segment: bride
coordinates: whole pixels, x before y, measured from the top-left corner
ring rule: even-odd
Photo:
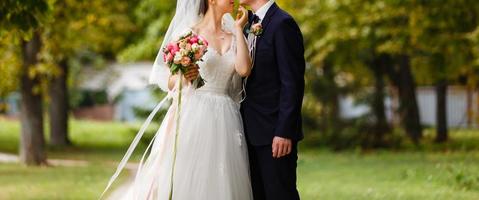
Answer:
[[[197,66],[193,66],[184,76],[171,75],[162,58],[162,50],[157,56],[150,79],[151,83],[157,84],[169,94],[154,110],[138,133],[105,190],[104,194],[122,170],[156,112],[163,106],[167,99],[174,99],[158,130],[140,162],[134,181],[123,194],[123,199],[134,200],[144,200],[148,199],[163,200],[171,199],[188,200],[194,199],[205,200],[243,200],[252,199],[252,192],[249,173],[249,167],[247,149],[239,107],[242,89],[241,78],[249,75],[251,71],[251,60],[246,40],[243,34],[243,28],[247,22],[247,11],[241,6],[239,10],[240,14],[236,22],[231,16],[234,6],[234,0],[178,0],[175,15],[165,36],[162,47],[169,42],[190,31],[206,39],[209,43],[207,52]],[[198,73],[198,67],[200,76],[205,80],[205,84],[200,88],[190,82],[196,78]],[[177,96],[179,81],[187,85],[181,92],[181,100],[179,105]],[[151,151],[144,162],[145,156],[151,147]]]

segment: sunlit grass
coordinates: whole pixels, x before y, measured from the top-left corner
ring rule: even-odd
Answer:
[[[47,149],[49,158],[62,158],[88,160],[94,161],[115,160],[121,159],[122,153],[124,153],[135,136],[141,124],[129,124],[112,122],[78,121],[74,120],[69,123],[70,129],[70,133],[69,137],[74,145],[72,147],[62,148],[48,147]],[[18,150],[20,131],[20,124],[16,121],[0,120],[0,152],[17,154]],[[148,143],[157,126],[151,125],[145,134],[140,143],[137,150],[132,159],[134,160],[138,159],[139,155]],[[45,130],[45,137],[48,143],[48,130]]]
[[[362,199],[366,200],[373,199],[415,199],[419,200],[428,199],[479,199],[479,152],[437,153],[401,152],[402,153],[384,152],[369,153],[365,155],[354,153],[330,153],[326,151],[304,150],[300,157],[298,173],[299,173],[299,188],[304,199]],[[466,183],[458,178],[462,174],[472,179],[471,183]]]
[[[412,199],[422,200],[461,199],[472,200],[479,199],[479,130],[455,130],[451,132],[451,142],[442,145],[432,144],[432,130],[426,130],[426,137],[424,144],[419,149],[406,146],[402,149],[391,151],[355,151],[333,152],[315,147],[303,145],[300,149],[300,155],[298,163],[298,186],[303,199],[310,200],[388,199]],[[85,160],[90,162],[89,166],[67,167],[27,167],[17,164],[0,164],[0,199],[97,199],[115,169],[115,165],[124,154],[139,127],[139,124],[131,125],[116,123],[105,123],[82,121],[71,121],[71,138],[75,146],[64,149],[49,148],[48,153],[49,158],[59,158]],[[15,121],[0,120],[0,152],[17,153],[18,146],[19,124]],[[137,151],[133,160],[137,160],[156,127],[152,127]],[[117,184],[125,180],[128,174],[124,173]]]
[[[113,173],[113,169],[111,165],[104,165],[96,164],[84,167],[27,167],[16,164],[0,164],[0,199],[5,200],[30,199],[35,200],[72,199],[97,199],[105,187],[107,180]],[[119,183],[125,180],[129,173],[124,173],[118,180]]]

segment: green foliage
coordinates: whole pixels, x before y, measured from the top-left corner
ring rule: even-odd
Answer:
[[[408,55],[412,58],[415,71],[422,83],[431,83],[435,78],[448,77],[456,78],[461,74],[467,73],[473,64],[473,52],[475,45],[469,39],[475,38],[476,29],[479,25],[479,7],[467,0],[453,1],[395,1],[373,0],[368,1],[350,0],[329,1],[325,0],[309,0],[302,13],[302,29],[305,35],[307,47],[307,58],[313,65],[321,65],[326,60],[330,60],[343,71],[348,71],[352,69],[356,69],[354,78],[359,78],[358,71],[364,71],[359,67],[381,53],[394,55],[403,54]]]
[[[43,1],[37,0],[19,1],[7,1],[1,2],[1,9],[9,12],[0,12],[0,22],[9,29],[2,29],[0,43],[0,68],[4,69],[0,75],[0,96],[4,96],[16,89],[18,72],[21,65],[20,54],[20,47],[22,40],[27,39],[33,29],[40,31],[42,39],[42,48],[38,56],[40,63],[35,67],[31,67],[27,72],[31,78],[40,78],[40,84],[33,89],[43,93],[46,98],[48,82],[53,77],[63,75],[57,64],[65,60],[77,59],[86,52],[91,52],[111,59],[127,44],[130,33],[137,27],[132,23],[129,14],[129,10],[136,1],[117,1],[113,3],[107,0],[90,1],[73,0]],[[18,36],[18,32],[25,33]]]
[[[56,2],[54,6],[53,21],[46,25],[44,36],[45,46],[44,51],[51,55],[56,61],[71,57],[83,51],[90,51],[105,55],[113,55],[119,51],[126,43],[126,39],[130,32],[136,28],[128,16],[129,1],[116,1],[115,3],[105,0],[101,0],[88,2],[79,0],[65,0]]]
[[[0,36],[4,33],[10,31],[15,31],[21,33],[30,33],[32,29],[40,27],[44,22],[48,18],[51,11],[51,5],[54,0],[24,0],[20,1],[14,0],[5,0],[0,3],[0,27],[3,27],[0,31]]]
[[[416,8],[417,12],[412,23],[414,42],[418,52],[415,60],[418,77],[427,81],[428,79],[437,80],[444,79],[454,81],[461,75],[470,75],[471,70],[474,65],[474,59],[473,50],[475,45],[467,38],[479,25],[479,6],[470,3],[470,1],[459,0],[445,3],[437,1],[426,1],[419,3]]]
[[[176,3],[175,1],[167,0],[141,0],[135,9],[134,14],[135,22],[138,26],[138,31],[136,32],[136,36],[133,42],[118,55],[118,59],[124,62],[142,60],[154,60],[158,52],[163,39],[163,36],[166,32],[172,18],[174,14]]]
[[[0,3],[0,27],[3,27],[0,31],[0,72],[0,98],[4,97],[17,88],[18,82],[18,77],[23,73],[27,73],[33,79],[36,75],[37,70],[41,70],[41,68],[33,67],[28,68],[31,71],[23,72],[20,70],[21,66],[21,51],[20,46],[22,42],[30,40],[33,32],[41,28],[41,26],[49,21],[51,16],[53,0],[28,0],[22,1],[6,0],[1,2]],[[38,91],[41,88],[35,87],[34,90]]]
[[[385,55],[393,58],[403,56],[410,58],[414,77],[421,84],[430,85],[444,79],[457,84],[460,77],[465,77],[469,86],[476,86],[478,70],[477,63],[479,53],[478,48],[479,6],[467,0],[447,1],[355,0],[310,0],[282,6],[290,9],[301,26],[304,36],[306,47],[306,58],[309,64],[306,75],[307,91],[305,98],[305,114],[310,115],[305,121],[309,124],[313,124],[311,118],[326,125],[326,129],[336,133],[344,132],[333,127],[342,127],[340,120],[334,117],[338,96],[348,96],[359,97],[365,93],[370,93],[370,87],[381,77],[374,74],[374,68],[378,59]],[[394,69],[396,63],[390,63],[389,66],[382,66],[381,70]],[[360,137],[361,133],[356,130],[356,136],[344,134],[353,138]],[[292,2],[285,0],[278,2],[287,4]],[[365,103],[371,104],[373,100]]]
[[[14,35],[10,34],[4,34],[3,37],[0,37],[0,46],[3,48],[0,48],[0,98],[4,98],[11,92],[17,89],[18,85],[18,81],[17,77],[19,76],[20,70],[20,66],[18,66],[20,62],[20,58],[18,57],[20,49],[11,41],[15,41]]]
[[[106,92],[107,91],[81,91],[80,94],[81,97],[79,97],[80,99],[77,106],[76,104],[75,107],[88,107],[98,105],[103,105],[108,103],[108,98]]]

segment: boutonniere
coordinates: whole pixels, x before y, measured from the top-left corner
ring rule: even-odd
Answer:
[[[249,32],[249,33],[253,33],[255,36],[259,36],[263,33],[263,29],[262,24],[258,22],[258,23],[253,24],[250,29]]]

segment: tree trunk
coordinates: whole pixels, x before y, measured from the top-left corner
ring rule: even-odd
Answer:
[[[340,111],[339,102],[339,89],[336,84],[334,79],[335,77],[334,67],[328,62],[325,62],[323,67],[324,79],[324,83],[323,87],[329,89],[322,94],[322,96],[324,105],[322,110],[322,114],[325,118],[324,123],[324,130],[328,137],[329,143],[334,145],[333,148],[337,150],[341,148],[340,135],[340,126],[341,120],[339,116]]]
[[[20,147],[19,151],[20,155],[20,161],[27,165],[39,165],[46,164],[46,157],[44,149],[45,144],[44,139],[43,120],[42,97],[40,92],[34,92],[34,86],[38,85],[38,78],[31,78],[28,73],[37,62],[37,55],[40,50],[41,44],[39,32],[35,32],[32,39],[29,41],[23,41],[22,46],[23,66],[21,77],[21,112],[20,116],[21,122],[21,132]]]
[[[323,69],[324,69],[324,78],[328,80],[327,82],[329,86],[327,87],[330,88],[329,94],[327,100],[327,113],[329,123],[328,123],[331,127],[332,129],[336,129],[338,121],[339,122],[340,121],[339,116],[339,92],[334,79],[335,79],[335,74],[333,70],[333,68],[330,64],[326,63]]]
[[[373,73],[375,81],[374,86],[374,90],[372,104],[372,108],[375,120],[374,131],[374,144],[381,147],[384,142],[384,135],[390,130],[387,120],[385,111],[386,111],[384,102],[385,100],[385,94],[384,69],[388,67],[387,59],[384,58],[384,56],[379,56],[375,61],[371,63],[370,68]]]
[[[467,107],[467,128],[471,128],[473,123],[474,112],[473,107],[473,91],[472,87],[469,84],[465,87],[467,87],[467,103],[466,101]]]
[[[414,143],[418,144],[420,139],[422,138],[422,127],[420,122],[420,118],[418,105],[416,95],[416,84],[413,76],[411,70],[410,64],[410,60],[409,56],[403,55],[397,57],[396,63],[397,65],[388,67],[388,75],[394,85],[398,88],[399,96],[399,111],[400,121],[405,130]]]
[[[67,86],[68,68],[68,64],[67,60],[62,60],[59,64],[62,73],[52,79],[50,84],[49,93],[51,100],[49,107],[50,119],[50,141],[51,145],[56,146],[67,146],[71,144],[71,143],[68,137],[68,113],[69,109],[68,94]]]
[[[435,141],[439,143],[440,143],[444,142],[448,140],[448,135],[447,114],[447,85],[448,87],[447,81],[443,79],[444,80],[439,80],[436,85],[436,97],[437,101],[436,108],[437,111],[436,116],[437,132]]]

